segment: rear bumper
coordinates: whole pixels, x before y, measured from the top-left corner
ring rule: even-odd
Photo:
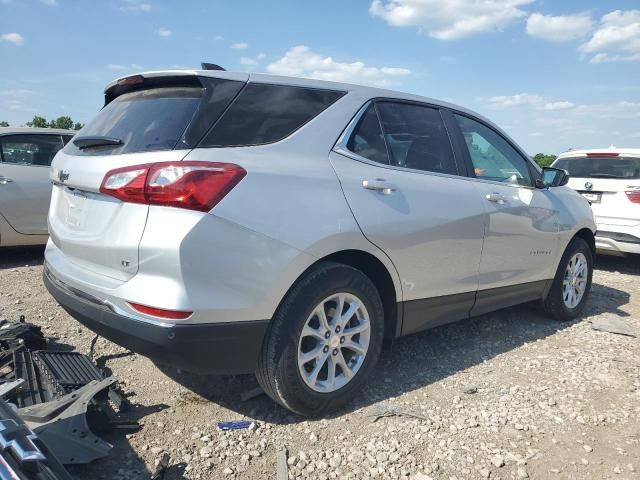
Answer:
[[[159,363],[179,368],[189,372],[205,374],[230,374],[253,373],[255,368],[269,321],[265,320],[206,324],[207,323],[180,325],[144,322],[114,312],[108,304],[67,285],[57,279],[45,265],[43,277],[44,283],[49,292],[66,311],[86,327],[103,337],[123,347],[145,356]]]

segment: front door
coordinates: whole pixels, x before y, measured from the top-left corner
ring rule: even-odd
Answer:
[[[61,135],[31,134],[17,134],[0,137],[0,213],[16,231],[22,234],[47,234],[47,216],[51,195],[51,183],[49,177],[49,167],[54,156],[63,145]]]
[[[403,334],[467,316],[473,304],[478,284],[478,274],[484,234],[485,206],[480,202],[475,183],[461,176],[461,168],[455,157],[439,109],[419,104],[379,101],[368,106],[350,128],[331,154],[331,162],[341,182],[345,196],[364,235],[390,257],[401,276],[405,309]]]
[[[478,301],[473,313],[480,313],[496,307],[538,298],[544,289],[545,280],[552,278],[560,244],[559,239],[557,215],[552,191],[535,188],[534,181],[535,169],[521,153],[494,129],[472,118],[456,113],[454,117],[469,155],[468,159],[473,170],[474,184],[481,196],[486,213],[486,235],[480,268]]]

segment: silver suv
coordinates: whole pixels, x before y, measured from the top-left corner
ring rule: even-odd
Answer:
[[[353,85],[272,76],[211,71],[165,71],[129,76],[107,85],[105,107],[56,157],[50,172],[53,188],[44,280],[49,291],[70,314],[96,333],[158,362],[201,373],[255,373],[263,389],[281,405],[299,414],[318,415],[341,406],[358,393],[375,366],[384,342],[428,328],[524,302],[540,301],[550,316],[569,321],[581,312],[591,286],[595,225],[588,201],[566,186],[567,172],[551,169],[540,170],[508,136],[489,121],[465,109],[423,97]]]

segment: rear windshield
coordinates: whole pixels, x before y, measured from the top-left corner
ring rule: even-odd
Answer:
[[[71,141],[64,150],[75,155],[105,155],[174,149],[180,141],[185,130],[196,112],[204,92],[203,88],[159,88],[139,91],[121,95],[102,109],[95,118],[86,125],[76,137],[103,136],[122,140],[123,146],[100,146],[80,150]]]
[[[275,142],[287,137],[327,108],[344,95],[345,92],[281,85],[259,84],[255,83],[247,85],[208,135],[207,135],[200,146],[211,147],[244,146],[265,144]]]
[[[582,157],[578,158],[570,158],[560,159],[555,162],[553,166],[562,169],[567,170],[572,177],[587,178],[602,178],[625,179],[640,179],[640,158],[626,157]]]

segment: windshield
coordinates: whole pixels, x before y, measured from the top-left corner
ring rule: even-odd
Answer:
[[[557,160],[552,167],[567,170],[572,177],[587,178],[603,178],[626,179],[640,179],[640,158],[626,157],[581,157],[577,158],[566,158]]]

